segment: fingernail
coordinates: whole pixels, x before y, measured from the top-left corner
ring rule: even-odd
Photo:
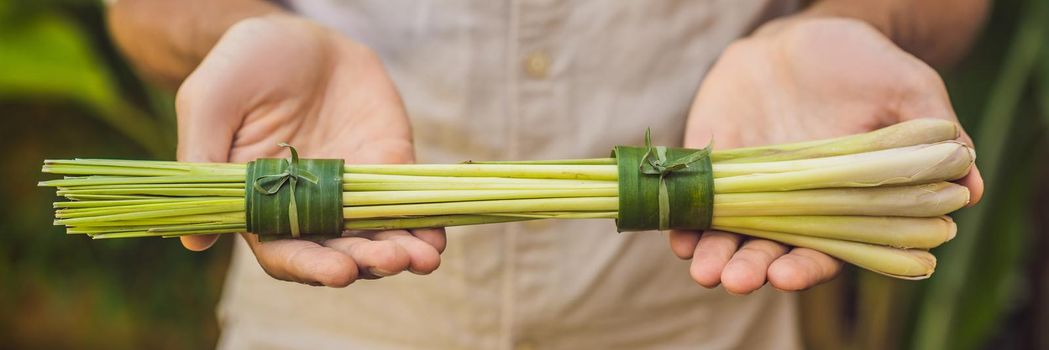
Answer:
[[[742,293],[733,291],[726,288],[724,288],[722,289],[730,295],[740,297],[749,295],[753,291]]]
[[[379,277],[384,277],[391,276],[397,274],[397,272],[393,272],[374,267],[368,268],[368,270],[371,274],[372,274]]]

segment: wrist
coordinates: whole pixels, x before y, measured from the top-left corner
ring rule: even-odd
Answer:
[[[308,41],[313,44],[319,45],[319,53],[326,57],[321,64],[334,64],[342,58],[351,57],[357,58],[366,56],[370,57],[376,55],[368,47],[328,27],[306,18],[283,12],[245,18],[233,23],[227,32],[231,32],[235,28],[239,28],[241,33],[270,33],[266,35],[279,32],[288,33],[294,32],[296,37],[293,41]]]
[[[263,6],[247,9],[213,18],[215,17],[203,18],[199,17],[195,22],[189,24],[193,31],[188,37],[184,45],[186,53],[192,58],[194,65],[198,64],[214,47],[219,41],[223,37],[235,27],[246,22],[255,21],[271,21],[286,18],[297,18],[297,17],[267,3]]]
[[[902,49],[935,66],[947,66],[954,62],[965,54],[985,19],[988,9],[988,0],[968,0],[952,1],[948,7],[945,1],[871,1],[821,0],[814,3],[795,15],[771,22],[769,28],[775,28],[778,24],[772,22],[784,23],[817,19],[850,19],[871,26]]]
[[[872,28],[888,38],[886,31],[871,23],[854,17],[837,15],[817,14],[806,11],[793,15],[779,18],[766,22],[753,31],[749,37],[759,38],[775,36],[777,34],[787,32],[796,27],[806,25],[847,26],[862,26]]]
[[[147,1],[124,0],[109,3],[107,9],[107,21],[112,37],[125,55],[143,74],[167,86],[174,88],[197,66],[227,29],[241,19],[283,12],[279,7],[264,1],[209,1],[205,0],[169,1]]]

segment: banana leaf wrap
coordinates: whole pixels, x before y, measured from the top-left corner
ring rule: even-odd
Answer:
[[[688,230],[704,230],[710,228],[712,220],[714,196],[712,167],[708,149],[694,149],[654,147],[650,145],[645,147],[616,146],[612,155],[617,162],[619,189],[619,209],[616,223],[619,232],[675,229]]]
[[[249,232],[257,234],[260,240],[265,241],[289,238],[312,239],[320,239],[340,236],[343,230],[342,199],[342,178],[344,161],[340,159],[299,159],[296,151],[292,148],[292,159],[268,158],[261,158],[248,163],[246,170],[245,185],[245,200],[246,226]]]

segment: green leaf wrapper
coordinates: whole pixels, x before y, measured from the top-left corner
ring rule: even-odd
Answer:
[[[283,159],[261,158],[248,163],[245,181],[245,202],[246,224],[248,231],[257,234],[262,241],[291,238],[323,238],[340,236],[343,230],[342,199],[342,176],[344,161],[340,159],[298,159],[297,154],[294,150],[292,160]]]
[[[709,150],[701,150],[677,148],[616,146],[612,155],[617,159],[619,190],[619,208],[617,226],[619,232],[673,229],[692,230],[709,229],[712,219],[714,191],[713,186],[713,173],[709,156]]]

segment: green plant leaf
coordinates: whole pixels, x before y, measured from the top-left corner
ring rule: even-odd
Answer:
[[[19,19],[19,25],[5,26],[0,32],[0,65],[6,68],[0,76],[0,99],[56,99],[76,102],[92,110],[92,114],[136,142],[156,156],[166,155],[171,152],[172,146],[163,135],[160,122],[122,100],[117,84],[111,79],[112,73],[98,58],[75,24],[64,17],[51,13],[41,13]]]
[[[1044,1],[1034,0],[1027,3],[1028,7],[1021,19],[1013,41],[1007,53],[1001,74],[995,82],[983,114],[984,122],[975,138],[979,156],[977,161],[984,179],[988,203],[998,202],[998,192],[1003,188],[1000,178],[1009,164],[1004,161],[1017,110],[1041,50],[1042,40],[1045,31],[1048,6]],[[947,266],[931,278],[919,310],[911,346],[915,349],[950,349],[953,344],[952,337],[958,334],[957,327],[964,322],[957,318],[965,292],[971,288],[966,283],[976,264],[983,262],[982,256],[976,254],[982,234],[999,234],[983,230],[990,218],[992,205],[984,204],[961,211],[955,216],[959,226],[957,238],[937,251],[941,266]],[[982,339],[970,339],[968,346],[978,346]]]

